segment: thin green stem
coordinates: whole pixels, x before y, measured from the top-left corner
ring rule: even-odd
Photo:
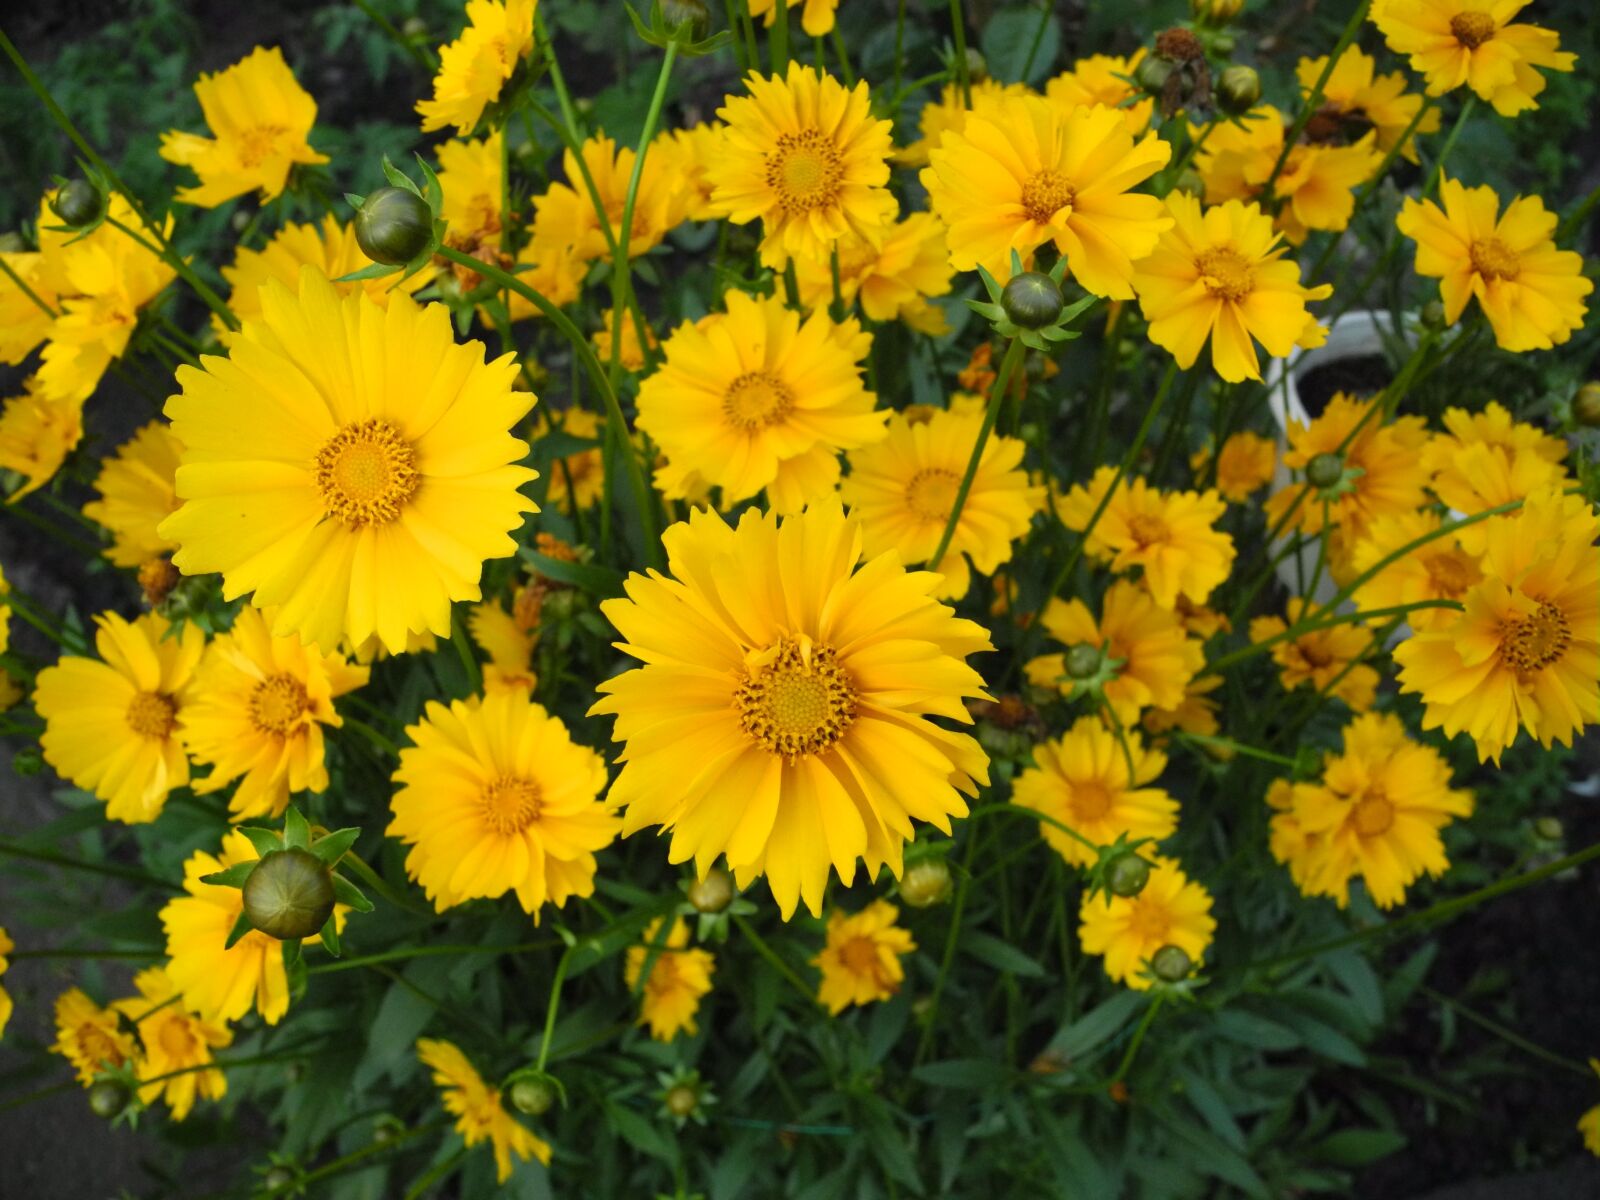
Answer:
[[[1334,614],[1323,619],[1303,618],[1281,632],[1225,655],[1207,664],[1199,677],[1219,673],[1233,665],[1266,652],[1275,646],[1311,633],[1345,624],[1361,623],[1378,618],[1397,616],[1418,610],[1444,608],[1460,611],[1462,607],[1459,602],[1447,600],[1429,600],[1364,611]],[[1323,617],[1329,611],[1325,609],[1316,614],[1317,618]]]
[[[449,956],[483,954],[495,957],[506,955],[537,952],[550,949],[562,943],[552,939],[506,945],[445,944],[401,947],[367,956],[340,959],[307,967],[309,975],[324,974],[421,957]]]
[[[1291,768],[1298,766],[1295,759],[1241,743],[1230,738],[1191,732],[1176,729],[1173,734],[1179,742],[1207,746],[1214,746],[1237,754]]]
[[[107,863],[96,863],[74,858],[48,850],[29,847],[7,839],[0,839],[0,854],[46,863],[71,869],[125,880],[176,892],[184,890],[181,886],[138,869]]]
[[[1107,1083],[1107,1087],[1123,1080],[1131,1067],[1146,1035],[1165,1000],[1165,995],[1158,993],[1149,1005],[1136,1029],[1124,1055],[1111,1079]]]
[[[543,1071],[546,1065],[552,1041],[560,1000],[563,983],[576,943],[568,944],[559,958],[548,995],[546,1017],[536,1065],[537,1070]]]
[[[1309,93],[1305,96],[1294,122],[1285,134],[1283,147],[1261,191],[1263,207],[1271,203],[1274,185],[1284,168],[1290,155],[1310,121],[1320,107],[1326,86],[1344,52],[1355,40],[1368,14],[1371,0],[1361,0],[1352,14]]]
[[[1469,94],[1464,102],[1456,120],[1431,170],[1422,194],[1425,197],[1432,195],[1440,184],[1447,158],[1476,106],[1476,96]]]
[[[299,1195],[304,1185],[324,1180],[344,1173],[367,1160],[393,1151],[410,1142],[446,1128],[450,1122],[440,1119],[409,1129],[399,1130],[383,1141],[375,1141],[355,1151],[335,1159],[296,1179],[260,1193],[262,1200]]]
[[[405,1194],[404,1200],[419,1200],[435,1185],[455,1172],[467,1155],[467,1148],[463,1145],[460,1149],[420,1177]]]
[[[1459,1001],[1423,983],[1418,989],[1420,993],[1455,1012],[1460,1016],[1510,1045],[1539,1060],[1588,1078],[1593,1078],[1593,1072],[1587,1067],[1535,1043],[1502,1024],[1478,1012]]]
[[[367,0],[353,0],[357,7],[364,13],[410,57],[414,60],[430,74],[436,73],[439,68],[438,58],[432,50],[408,38],[385,16]]]
[[[768,39],[770,66],[771,74],[780,78],[786,77],[789,63],[788,30],[788,7],[787,0],[775,0],[772,15],[773,19],[769,30]]]
[[[766,941],[759,936],[744,917],[734,914],[731,919],[741,933],[762,958],[772,965],[805,1001],[809,1007],[819,1003],[815,993]]]
[[[4,257],[0,257],[0,272],[4,273],[19,290],[52,320],[60,315],[34,291],[6,261]]]
[[[838,62],[841,76],[845,87],[852,88],[855,82],[855,78],[841,30],[836,22],[831,33],[831,39]]]
[[[398,893],[359,856],[352,850],[346,852],[339,862],[340,869],[347,868],[387,902],[397,908],[417,915],[432,916],[428,909],[420,906]]]
[[[1011,380],[1027,349],[1019,339],[1013,339],[1008,347],[991,392],[983,421],[956,493],[952,508],[933,556],[928,561],[929,570],[939,570],[951,543],[973,483],[983,454],[1010,385]]]
[[[969,66],[967,52],[966,34],[962,0],[949,0],[954,44],[956,77],[961,93],[963,106],[970,109],[972,102]]]

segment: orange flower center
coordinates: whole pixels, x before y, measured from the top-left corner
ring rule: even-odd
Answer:
[[[874,940],[865,936],[858,936],[850,939],[841,946],[839,952],[840,959],[848,970],[854,975],[876,977],[880,963],[877,946]]]
[[[1469,249],[1470,258],[1474,271],[1488,280],[1500,279],[1513,280],[1520,274],[1520,261],[1518,255],[1497,238],[1490,237],[1473,240]]]
[[[181,1062],[186,1062],[197,1058],[200,1047],[199,1039],[194,1035],[188,1018],[181,1016],[172,1016],[163,1021],[156,1039],[168,1057]]]
[[[507,834],[520,832],[538,819],[541,812],[542,790],[537,782],[519,777],[503,776],[496,779],[483,790],[480,797],[480,807],[486,822],[496,833]]]
[[[76,1040],[79,1051],[86,1060],[94,1064],[97,1069],[103,1064],[109,1063],[113,1067],[121,1066],[125,1062],[125,1057],[116,1041],[100,1027],[86,1022],[80,1026],[76,1032]]]
[[[1104,818],[1111,809],[1113,801],[1112,792],[1097,780],[1073,784],[1071,791],[1071,809],[1074,820],[1080,823],[1090,823]]]
[[[1537,612],[1527,617],[1505,624],[1502,628],[1501,654],[1504,661],[1520,674],[1536,672],[1560,660],[1571,643],[1571,632],[1566,615],[1552,603],[1541,603]]]
[[[1134,513],[1128,520],[1129,533],[1140,549],[1168,541],[1170,537],[1170,530],[1164,519],[1157,515],[1141,513]]]
[[[347,424],[321,448],[315,459],[314,476],[322,493],[326,512],[355,530],[370,524],[379,525],[393,521],[421,483],[422,476],[416,468],[416,451],[391,424],[379,417]]]
[[[1451,32],[1459,43],[1469,50],[1474,50],[1486,42],[1492,39],[1496,31],[1495,21],[1489,13],[1481,11],[1469,11],[1456,14],[1450,21]]]
[[[723,405],[725,415],[731,424],[748,433],[754,433],[781,422],[794,408],[794,395],[784,382],[770,372],[754,371],[741,375],[730,384],[724,396]]]
[[[1460,596],[1477,581],[1478,573],[1471,564],[1452,551],[1424,557],[1424,566],[1432,586],[1437,593],[1444,597]]]
[[[1229,301],[1238,302],[1254,290],[1254,271],[1249,261],[1233,247],[1222,246],[1208,249],[1200,253],[1195,262],[1203,282],[1213,296]]]
[[[801,213],[836,204],[846,168],[838,149],[827,136],[816,130],[803,130],[797,133],[781,135],[777,140],[776,150],[767,156],[766,177],[768,185],[776,194],[778,206],[787,214]]]
[[[278,673],[259,682],[252,691],[248,706],[250,719],[258,732],[279,737],[285,737],[299,726],[304,715],[311,707],[306,689],[300,681],[287,673]]]
[[[1047,168],[1032,175],[1023,186],[1021,197],[1021,203],[1028,217],[1037,223],[1049,224],[1060,209],[1071,207],[1075,200],[1075,188],[1066,178],[1054,170]]]
[[[1351,820],[1357,835],[1366,838],[1378,837],[1390,829],[1394,820],[1394,808],[1381,788],[1374,788],[1367,791],[1354,807],[1351,814]]]
[[[126,710],[125,717],[128,725],[133,732],[143,737],[155,739],[164,739],[171,735],[176,719],[176,707],[170,698],[157,693],[143,691],[136,694]]]
[[[828,646],[814,645],[806,656],[799,644],[783,638],[773,662],[757,674],[745,676],[735,689],[733,701],[741,726],[757,745],[792,762],[800,755],[824,752],[842,737],[856,716],[858,693],[846,672],[837,664],[835,652]]]
[[[1129,901],[1131,908],[1128,919],[1128,932],[1148,944],[1158,947],[1171,941],[1169,935],[1172,925],[1171,914],[1165,905],[1142,896]]]
[[[954,472],[940,468],[929,468],[917,471],[909,481],[905,493],[907,505],[915,516],[925,522],[946,522],[953,507],[961,478]]]
[[[238,158],[240,166],[246,169],[252,169],[258,166],[267,158],[275,153],[278,138],[289,131],[286,126],[264,125],[250,128],[241,133],[238,148]]]

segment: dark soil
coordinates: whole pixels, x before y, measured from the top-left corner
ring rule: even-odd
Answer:
[[[1334,395],[1341,392],[1358,397],[1373,395],[1386,386],[1394,376],[1394,369],[1386,359],[1379,354],[1342,359],[1312,368],[1296,379],[1296,385],[1303,407],[1310,418],[1315,419],[1323,412]]]

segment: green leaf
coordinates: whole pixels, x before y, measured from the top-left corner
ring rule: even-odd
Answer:
[[[374,911],[374,905],[353,883],[338,874],[334,874],[333,881],[336,902],[345,905],[358,912],[367,913]]]
[[[403,269],[397,265],[374,264],[336,278],[333,282],[340,283],[354,282],[385,277],[399,272]]]
[[[994,76],[1002,81],[1038,84],[1049,74],[1059,52],[1062,29],[1058,18],[1046,8],[1028,6],[1001,10],[995,13],[984,27],[980,41],[982,51]]]
[[[310,843],[310,825],[297,806],[291,804],[286,811],[285,817],[283,839],[285,845],[292,848],[307,849]]]
[[[619,1104],[608,1105],[606,1112],[607,1123],[626,1141],[639,1151],[670,1163],[675,1157],[674,1148],[660,1129],[638,1113]]]
[[[1146,996],[1131,990],[1122,990],[1061,1030],[1049,1043],[1049,1050],[1056,1056],[1069,1063],[1098,1048],[1122,1029],[1148,1000]]]
[[[1308,1156],[1319,1161],[1345,1167],[1363,1166],[1399,1151],[1407,1144],[1407,1138],[1397,1131],[1381,1129],[1346,1129],[1331,1134],[1307,1149]]]
[[[1028,978],[1039,978],[1045,976],[1045,970],[1039,962],[1011,945],[993,936],[970,930],[961,937],[960,946],[966,953],[1005,973]]]
[[[362,833],[360,827],[348,827],[329,833],[311,844],[310,851],[325,864],[331,867],[351,848]]]
[[[221,871],[212,873],[201,877],[201,882],[217,886],[242,888],[245,882],[253,871],[259,860],[238,863]]]
[[[283,849],[284,845],[283,839],[277,831],[251,826],[241,826],[238,831],[245,835],[256,851],[258,856],[264,857],[268,853]]]
[[[365,205],[366,197],[346,192],[344,198],[353,208],[359,210]]]
[[[1385,1011],[1382,989],[1376,974],[1365,956],[1352,948],[1323,956],[1323,964],[1349,995],[1366,1025],[1376,1026],[1382,1023]]]
[[[995,1060],[978,1058],[962,1058],[924,1064],[911,1072],[914,1079],[937,1087],[978,1090],[1001,1086],[1013,1077],[1011,1070],[1004,1064]]]
[[[404,189],[421,198],[423,193],[412,180],[392,164],[387,155],[382,158],[383,173],[391,186]]]
[[[592,563],[576,563],[552,558],[525,547],[522,551],[523,558],[541,574],[555,581],[571,585],[600,598],[613,598],[624,594],[622,574],[613,569]]]
[[[225,942],[224,949],[230,949],[247,933],[251,931],[253,927],[245,913],[241,911]]]
[[[1275,1022],[1244,1012],[1230,1009],[1217,1013],[1214,1020],[1216,1031],[1225,1038],[1264,1051],[1285,1051],[1300,1048],[1303,1040],[1296,1031]]]
[[[332,957],[336,958],[340,957],[340,947],[336,919],[331,914],[320,931],[321,943]]]

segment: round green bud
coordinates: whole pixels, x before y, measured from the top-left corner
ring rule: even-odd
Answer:
[[[1235,65],[1227,68],[1222,72],[1216,86],[1216,96],[1220,107],[1226,113],[1237,116],[1246,113],[1258,103],[1262,94],[1261,81],[1256,70],[1248,66]]]
[[[270,1168],[263,1177],[262,1187],[270,1191],[287,1188],[296,1182],[295,1172],[290,1167],[280,1164]]]
[[[335,896],[331,871],[321,860],[307,850],[293,848],[267,852],[247,877],[243,888],[244,911],[253,928],[281,940],[311,937],[320,930],[332,914]]]
[[[1181,948],[1175,945],[1167,944],[1158,949],[1151,959],[1151,967],[1156,976],[1163,981],[1170,983],[1180,982],[1189,976],[1193,968],[1193,963],[1189,955]]]
[[[549,1111],[556,1099],[556,1090],[548,1080],[538,1078],[517,1079],[510,1091],[510,1099],[513,1107],[523,1114],[531,1116],[539,1116]]]
[[[402,265],[410,262],[426,250],[432,238],[433,215],[425,200],[405,188],[383,187],[369,195],[356,215],[354,225],[359,247],[368,258],[383,265]]]
[[[1533,824],[1534,831],[1538,837],[1546,841],[1557,842],[1563,839],[1565,832],[1563,822],[1558,818],[1551,816],[1544,816],[1536,819]]]
[[[1060,286],[1049,276],[1040,272],[1030,271],[1016,275],[1003,287],[1001,304],[1008,318],[1017,325],[1026,329],[1038,329],[1050,325],[1059,318],[1063,302]]]
[[[1449,323],[1443,303],[1437,298],[1424,304],[1419,314],[1420,322],[1425,328],[1436,331],[1441,331],[1448,327]]]
[[[979,83],[989,79],[989,70],[987,62],[983,54],[977,48],[970,46],[965,50],[969,83]]]
[[[1134,73],[1135,79],[1141,88],[1153,95],[1158,95],[1164,90],[1175,68],[1172,62],[1161,56],[1152,55],[1144,58],[1139,64]]]
[[[1345,467],[1342,456],[1336,453],[1326,452],[1315,455],[1308,463],[1306,469],[1307,480],[1313,486],[1320,489],[1333,488],[1343,479]]]
[[[698,912],[711,914],[721,912],[731,903],[734,893],[732,877],[721,867],[713,867],[702,880],[692,881],[687,891],[688,900]]]
[[[1144,889],[1149,880],[1150,870],[1149,864],[1135,854],[1130,853],[1113,860],[1106,873],[1107,887],[1113,895],[1125,898],[1137,897]]]
[[[1070,647],[1065,654],[1065,666],[1067,675],[1074,680],[1086,680],[1097,674],[1101,667],[1102,653],[1099,647],[1086,643],[1079,643]]]
[[[119,1079],[102,1079],[92,1084],[88,1091],[88,1100],[91,1110],[96,1116],[109,1120],[115,1118],[125,1110],[133,1100],[132,1091],[126,1083]]]
[[[51,203],[52,210],[67,226],[80,227],[90,225],[101,217],[105,210],[105,196],[92,184],[83,178],[75,178],[60,188]]]
[[[672,1116],[681,1119],[691,1116],[699,1106],[700,1099],[697,1090],[687,1085],[680,1084],[669,1089],[664,1098],[664,1105]]]
[[[1589,427],[1600,427],[1600,382],[1591,381],[1585,383],[1577,390],[1571,406],[1573,418],[1577,424]]]
[[[423,19],[413,15],[401,25],[400,31],[407,39],[421,39],[426,37],[428,33],[428,23]]]
[[[665,26],[672,32],[687,24],[689,37],[694,40],[704,39],[709,27],[709,15],[706,4],[699,0],[662,0],[662,14]]]
[[[926,908],[945,902],[951,894],[951,873],[945,860],[941,856],[919,860],[907,868],[900,884],[900,894],[905,903],[914,908]]]

